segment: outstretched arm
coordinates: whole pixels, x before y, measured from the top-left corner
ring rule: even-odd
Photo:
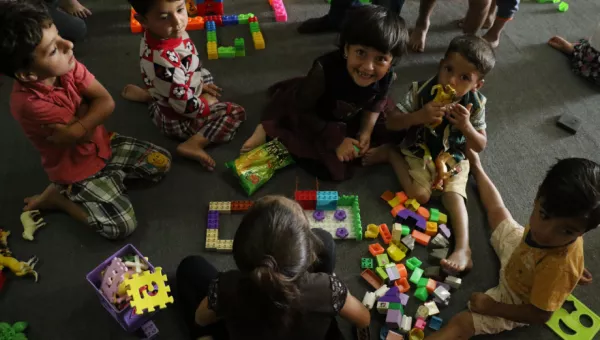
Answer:
[[[499,317],[516,322],[530,324],[542,324],[548,321],[552,315],[552,312],[546,311],[538,308],[531,304],[521,304],[521,305],[501,303],[496,301],[489,296],[483,293],[473,293],[470,300],[470,308],[472,312],[478,313],[484,315]]]
[[[340,311],[340,316],[355,325],[359,328],[364,328],[369,326],[371,318],[369,310],[357,299],[348,292],[345,303],[343,307]]]

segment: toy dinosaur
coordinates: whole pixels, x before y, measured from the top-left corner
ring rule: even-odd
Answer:
[[[44,219],[42,218],[39,210],[33,210],[29,211],[26,211],[21,214],[20,219],[23,226],[24,230],[22,237],[27,240],[32,241],[34,240],[34,233],[40,228],[46,225]]]
[[[38,279],[38,273],[34,269],[34,268],[38,261],[38,258],[34,256],[26,262],[20,261],[12,257],[12,253],[8,247],[8,241],[7,239],[10,234],[10,231],[4,231],[0,229],[0,272],[6,267],[10,269],[16,276],[24,276],[29,274],[34,276],[36,283]]]
[[[15,322],[12,326],[8,323],[4,322],[0,322],[0,340],[28,340],[24,332],[28,325],[26,322]]]
[[[443,85],[439,84],[432,87],[431,92],[432,96],[435,92],[435,96],[432,101],[436,103],[440,103],[446,105],[451,104],[455,99],[456,95],[456,91],[449,85]],[[429,125],[428,127],[433,130],[434,129],[441,124],[441,121],[434,123]]]
[[[442,152],[436,157],[435,164],[437,173],[436,180],[433,182],[432,189],[442,191],[444,187],[444,181],[461,171],[460,167],[456,166],[454,169],[449,169],[448,162],[454,158],[450,153],[446,152]]]

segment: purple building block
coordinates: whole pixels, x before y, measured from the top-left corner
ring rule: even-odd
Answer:
[[[133,245],[128,244],[109,257],[86,276],[87,281],[91,284],[99,297],[101,303],[104,307],[122,327],[126,332],[134,332],[151,319],[154,313],[147,313],[140,315],[135,314],[132,307],[127,307],[119,311],[104,295],[100,290],[100,286],[102,281],[102,277],[101,272],[107,268],[115,257],[122,257],[126,255],[138,255],[140,259],[145,257]],[[154,271],[154,266],[148,262],[149,270]]]
[[[409,209],[405,209],[398,212],[397,217],[398,222],[403,224],[417,229],[422,232],[425,232],[426,228],[426,220],[421,216]]]
[[[398,296],[399,292],[399,287],[395,286],[392,287],[391,286],[387,292],[386,292],[385,296]]]
[[[158,328],[155,325],[153,321],[149,321],[142,325],[142,326],[139,330],[141,334],[142,340],[152,340],[158,338],[159,332]]]
[[[450,238],[451,234],[451,232],[448,227],[444,224],[439,224],[438,227],[438,231],[444,236],[448,239]]]
[[[442,300],[435,296],[434,296],[433,300],[438,306],[442,306],[447,307],[449,304],[449,299],[445,301]]]
[[[344,227],[341,227],[336,229],[336,236],[342,239],[345,239],[349,234],[348,229]]]
[[[397,296],[386,295],[378,299],[378,302],[382,302],[397,303],[401,303],[401,301],[399,297]]]
[[[436,288],[441,286],[442,287],[443,287],[448,291],[450,292],[451,291],[451,287],[447,284],[442,282],[437,281],[437,283]]]
[[[399,295],[400,301],[402,305],[406,306],[407,303],[409,299],[409,296],[403,293],[400,293]]]
[[[390,282],[393,281],[400,279],[400,275],[398,270],[396,266],[393,266],[385,269],[389,278]]]
[[[313,213],[313,218],[317,221],[321,221],[325,219],[325,212],[321,210],[315,210]]]
[[[402,316],[402,314],[400,310],[388,310],[386,317],[386,322],[387,326],[391,329],[395,329],[399,328],[399,324],[401,320]]]
[[[337,209],[334,214],[334,218],[338,221],[344,221],[346,219],[347,215],[345,211],[340,209]]]
[[[219,227],[219,212],[217,211],[210,211],[208,212],[207,225],[207,229],[218,229]]]

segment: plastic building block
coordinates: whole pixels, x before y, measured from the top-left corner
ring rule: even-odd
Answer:
[[[205,21],[205,26],[206,30],[210,32],[212,31],[216,31],[216,23],[212,20],[211,20],[207,17]]]
[[[392,208],[394,208],[399,205],[401,204],[399,198],[395,196],[393,196],[395,197],[387,202]]]
[[[210,1],[198,1],[197,4],[197,15],[199,16],[216,15],[223,15],[224,11],[223,4],[222,0],[214,0]]]
[[[295,194],[295,199],[300,205],[304,210],[315,210],[316,208],[317,196],[317,192],[315,191],[296,191]],[[238,18],[242,16],[240,14],[240,16]]]
[[[373,267],[373,259],[369,258],[362,258],[361,261],[361,268],[364,269],[372,269]]]
[[[341,209],[337,209],[334,214],[334,218],[338,221],[344,221],[347,217],[346,211]]]
[[[379,227],[379,232],[385,244],[389,244],[391,242],[392,238],[392,236],[387,225],[385,224],[380,224]]]
[[[440,221],[439,220],[439,214],[440,214],[439,210],[435,208],[431,208],[429,211],[430,214],[429,221],[436,222]]]
[[[397,310],[388,310],[386,318],[386,323],[389,328],[397,329],[399,326],[401,322],[402,315],[401,311]]]
[[[384,249],[379,243],[375,243],[370,245],[369,246],[369,251],[371,254],[371,255],[375,257],[380,254],[383,254],[385,250]]]
[[[449,299],[450,297],[450,293],[446,288],[442,286],[438,286],[434,291],[433,295],[442,301],[445,301]]]
[[[395,198],[396,196],[393,192],[389,191],[386,191],[380,196],[383,200],[387,202]]]
[[[428,299],[429,294],[426,288],[424,287],[420,287],[422,288],[417,288],[414,294],[415,297],[424,302],[425,301]]]
[[[337,191],[317,191],[317,209],[326,210],[336,210],[338,202],[339,196]],[[255,42],[255,48],[258,49],[260,48],[256,48],[256,40]],[[254,40],[254,33],[253,38]],[[262,38],[262,33],[261,36]]]
[[[429,220],[430,216],[430,213],[428,209],[422,206],[418,208],[416,212],[421,216],[426,219]]]
[[[394,195],[399,199],[400,203],[400,204],[404,204],[408,199],[408,196],[402,191],[403,192],[398,192]]]
[[[377,302],[377,311],[381,314],[386,314],[389,308],[390,303],[388,302]]]
[[[222,15],[207,15],[209,16],[205,16],[205,21],[211,21],[215,22],[215,25],[220,27],[223,26],[223,20]]]
[[[430,236],[434,236],[437,234],[438,230],[438,226],[436,222],[428,222],[426,223],[426,227],[425,234],[426,234]]]
[[[426,277],[433,278],[440,278],[442,273],[441,268],[438,266],[431,266],[433,267],[429,267],[425,268],[424,272],[424,276]]]
[[[207,221],[207,229],[218,229],[219,225],[219,212],[217,211],[210,211],[208,212]]]
[[[416,242],[424,246],[427,246],[431,238],[431,236],[430,236],[418,231],[419,230],[413,230],[412,234],[411,234],[413,238],[414,238]]]
[[[205,246],[206,250],[216,250],[217,244],[219,238],[218,233],[218,229],[207,229],[206,234]]]
[[[563,339],[576,340],[588,340],[597,339],[596,335],[600,330],[600,317],[591,310],[580,301],[572,295],[569,295],[565,301],[562,307],[555,311],[550,319],[546,324],[550,328]],[[588,322],[585,326],[582,322],[583,319],[587,319]]]
[[[325,212],[322,210],[315,210],[313,213],[313,218],[317,221],[321,221],[325,219]]]
[[[378,266],[384,266],[390,263],[389,258],[386,254],[378,254],[380,255],[376,255],[376,259],[378,264]]]
[[[114,302],[118,290],[120,285],[125,279],[124,275],[128,272],[128,269],[119,257],[114,257],[111,262],[109,266],[105,269],[101,284],[100,289],[104,295],[109,301]]]
[[[130,17],[130,28],[132,33],[139,33],[143,32],[143,29],[141,25],[135,18],[135,12],[132,7]]]
[[[203,17],[194,17],[192,18],[188,18],[188,24],[186,29],[189,30],[204,30],[205,28],[205,23]]]
[[[348,230],[344,227],[341,227],[336,229],[336,236],[342,239],[343,239],[347,238],[349,234]]]
[[[444,224],[439,224],[438,226],[438,230],[440,234],[442,234],[445,238],[449,239],[451,235],[450,229]]]
[[[389,277],[388,277],[387,273],[384,268],[385,267],[377,267],[375,271],[380,278],[384,281],[388,280]]]
[[[436,235],[430,241],[430,246],[435,247],[442,248],[446,248],[450,246],[448,239],[447,239],[440,233],[439,233]]]
[[[404,309],[401,303],[399,302],[393,302],[389,304],[389,309],[396,310],[401,310],[399,311],[404,312]]]
[[[395,285],[396,286],[398,287],[399,291],[399,292],[404,293],[410,290],[410,285],[406,277],[402,277],[398,280],[396,280]]]
[[[237,25],[238,23],[238,19],[237,15],[224,15],[223,17],[222,15],[223,24],[224,26],[228,26]]]
[[[404,306],[406,306],[408,302],[410,296],[403,293],[399,293],[400,303]]]
[[[441,260],[446,258],[448,255],[449,249],[447,248],[438,248],[440,249],[435,249],[430,252],[429,255],[429,262],[433,264],[438,264]]]
[[[443,318],[442,320],[441,318],[433,315],[429,321],[428,326],[431,329],[436,330],[436,331],[440,329],[443,322]]]
[[[390,288],[385,285],[382,286],[374,292],[377,298],[380,298],[386,294],[390,289]]]
[[[223,58],[226,59],[231,58],[235,58],[235,47],[227,46],[221,46],[223,47],[218,47],[218,52],[219,58]]]
[[[411,226],[425,232],[426,224],[426,220],[421,216],[409,209],[404,209],[399,212],[396,219],[404,225]]]
[[[410,330],[409,335],[409,339],[412,340],[423,340],[425,337],[423,330],[418,328],[414,328]]]
[[[229,240],[219,239],[217,242],[216,250],[219,252],[231,252],[233,248],[233,240]]]
[[[422,277],[418,282],[417,285],[418,288],[425,287],[426,287],[429,281],[429,279],[427,278]]]
[[[232,201],[231,204],[231,211],[240,212],[244,212],[248,210],[252,207],[253,203],[252,201]]]
[[[130,303],[131,307],[135,308],[135,314],[143,314],[145,309],[149,312],[153,312],[157,306],[161,309],[166,308],[166,303],[173,303],[173,297],[169,296],[170,288],[166,283],[167,277],[166,275],[162,275],[162,267],[156,267],[153,273],[146,271],[140,274],[132,274],[131,278],[126,281],[127,285],[131,288],[127,291],[127,295],[131,298]],[[154,290],[154,295],[150,295],[146,289],[145,293],[140,293],[140,288],[144,286],[150,287],[154,286],[158,288]]]
[[[442,306],[447,307],[449,305],[450,301],[449,299],[447,300],[441,300],[436,296],[434,296],[432,301],[434,301],[438,306]]]
[[[218,50],[216,42],[210,42],[210,40],[207,44],[207,52],[208,58],[209,60],[213,60],[218,59]]]
[[[428,308],[428,315],[431,316],[439,314],[439,309],[434,301],[429,301],[424,304],[424,306]]]
[[[426,286],[427,290],[431,295],[437,287],[437,282],[434,280],[430,278],[429,280],[428,278],[428,282]]]
[[[460,288],[461,282],[462,284],[462,280],[463,279],[452,276],[447,276],[444,282],[451,286],[452,288],[456,289]]]
[[[410,332],[412,325],[412,317],[405,315],[402,318],[400,330],[402,331],[400,332],[406,333]]]
[[[378,289],[383,285],[383,281],[371,270],[367,269],[361,273],[361,277],[371,285],[374,289]]]
[[[424,271],[420,268],[415,268],[409,280],[411,283],[418,284],[418,283],[422,276]]]
[[[365,238],[369,238],[372,239],[377,238],[377,237],[379,234],[379,228],[377,225],[373,224],[369,224],[368,226],[367,224],[367,229],[365,232]]]
[[[422,265],[422,261],[415,257],[408,258],[405,264],[408,269],[413,270],[414,270]]]
[[[217,211],[220,213],[225,213],[227,214],[231,212],[231,202],[227,201],[218,201],[216,202],[210,202],[209,205],[209,211]]]
[[[405,207],[413,211],[414,213],[420,206],[420,204],[414,198],[410,198],[412,199],[409,199],[404,203]]]
[[[396,217],[400,211],[407,209],[402,205],[398,205],[394,207],[390,212],[393,217]]]
[[[563,13],[568,11],[569,7],[569,4],[565,2],[561,2],[558,7],[558,11]]]
[[[447,215],[440,212],[439,215],[439,219],[438,223],[442,224],[446,224],[447,222]]]
[[[391,259],[395,262],[398,262],[402,260],[402,259],[407,255],[399,249],[399,248],[392,244],[388,247],[387,252],[387,253]]]
[[[159,331],[153,321],[149,321],[144,324],[141,327],[139,331],[142,333],[143,339],[144,340],[148,340],[155,339],[159,336]]]
[[[407,278],[408,275],[407,270],[405,265],[401,263],[397,263],[396,266],[401,277]]]
[[[415,243],[415,239],[410,235],[408,235],[401,239],[402,244],[404,244],[408,249],[413,250],[414,250]]]
[[[248,24],[248,15],[246,14],[239,14],[238,17],[238,24]]]
[[[288,18],[286,10],[282,0],[271,0],[270,3],[275,15],[275,18],[276,22],[286,22]]]
[[[405,236],[410,234],[410,227],[406,226],[407,225],[402,225],[402,236]]]
[[[366,292],[366,293],[362,301],[362,304],[369,310],[373,308],[376,300],[376,297],[374,293],[372,292]]]
[[[416,313],[415,314],[415,319],[421,318],[425,319],[427,318],[429,314],[429,310],[426,306],[422,305],[420,305],[417,309]]]
[[[258,50],[265,49],[266,45],[265,44],[264,38],[261,32],[256,32],[252,33],[252,36],[255,49]],[[331,210],[334,210],[335,208],[336,207],[332,207]]]
[[[392,240],[395,241],[400,241],[400,240],[402,237],[402,225],[399,223],[394,223],[392,227]]]
[[[399,242],[394,242],[393,244],[402,252],[406,254],[407,252],[408,254],[409,250],[403,243]]]
[[[416,322],[415,323],[414,327],[419,329],[424,330],[426,326],[426,323],[424,319],[422,318],[417,318]]]
[[[245,42],[244,38],[236,38],[234,39],[235,55],[237,57],[241,57],[245,56]]]
[[[387,335],[385,339],[386,340],[404,340],[404,337],[401,335],[395,332],[390,330]]]
[[[391,267],[385,266],[386,272],[390,281],[394,281],[400,279],[400,274],[398,270],[395,265],[391,264],[393,265]]]

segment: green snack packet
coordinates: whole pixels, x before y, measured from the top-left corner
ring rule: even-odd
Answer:
[[[249,196],[251,195],[272,177],[276,170],[278,170],[294,162],[289,153],[282,143],[277,140],[273,140],[260,146],[232,161],[226,163],[225,166],[231,169],[239,179],[241,185]]]

